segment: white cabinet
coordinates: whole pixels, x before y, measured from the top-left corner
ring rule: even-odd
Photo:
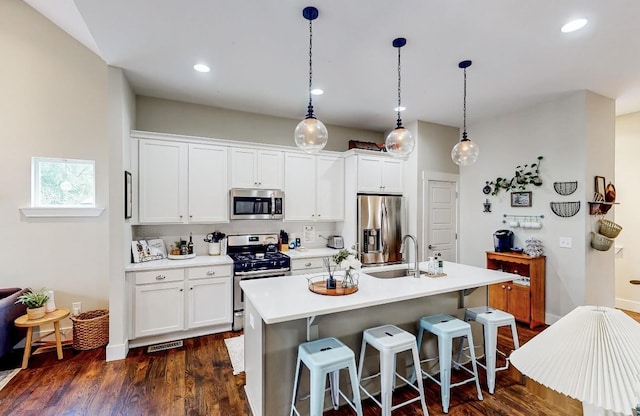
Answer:
[[[341,157],[322,155],[313,155],[297,153],[285,153],[285,221],[342,221],[344,217],[344,161]]]
[[[232,279],[230,266],[210,266],[208,267],[197,267],[187,269],[188,278],[187,282],[188,290],[188,307],[187,322],[188,328],[195,328],[212,325],[228,323],[232,323]]]
[[[139,338],[172,333],[222,324],[232,324],[232,265],[217,265],[215,266],[205,266],[182,269],[172,269],[136,272],[133,276],[132,322],[134,338]]]
[[[184,273],[182,269],[166,270],[148,271],[136,273],[135,278],[135,287],[133,316],[134,333],[135,337],[142,337],[184,330]]]
[[[228,221],[229,215],[227,168],[227,148],[220,146],[189,144],[189,171],[188,180],[189,199],[188,209],[189,215],[188,222],[193,223],[205,223],[224,222]]]
[[[283,189],[283,152],[275,150],[263,150],[243,148],[231,148],[230,158],[231,188],[248,188],[279,189]]]
[[[324,257],[314,257],[312,258],[296,259],[292,259],[291,264],[291,274],[294,275],[320,273],[326,272],[326,268],[324,262]],[[336,265],[332,257],[330,257],[331,265]]]
[[[401,194],[403,191],[402,173],[403,161],[386,157],[358,155],[358,165],[357,169],[358,185],[358,192],[381,193],[396,193]]]
[[[139,142],[139,223],[211,223],[228,221],[227,147],[221,146],[145,139]]]

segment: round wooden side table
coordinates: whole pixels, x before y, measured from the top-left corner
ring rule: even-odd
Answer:
[[[28,365],[28,361],[31,354],[32,343],[38,341],[45,336],[41,336],[34,340],[32,340],[33,328],[45,324],[53,323],[56,342],[57,356],[60,361],[63,357],[60,329],[60,321],[70,315],[70,310],[63,308],[59,308],[54,311],[49,313],[46,313],[44,317],[33,320],[29,320],[26,314],[21,316],[14,321],[15,327],[27,327],[27,332],[25,348],[23,357],[22,368],[26,369]]]

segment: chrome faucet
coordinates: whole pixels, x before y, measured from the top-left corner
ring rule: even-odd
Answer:
[[[408,255],[407,258],[408,274],[413,274],[415,278],[419,278],[420,274],[418,260],[418,244],[416,239],[412,234],[407,234],[403,236],[401,246],[401,252],[404,256],[407,250],[405,250],[406,245],[405,244],[405,240],[408,238],[413,241],[414,249],[414,270],[410,270],[409,266]]]

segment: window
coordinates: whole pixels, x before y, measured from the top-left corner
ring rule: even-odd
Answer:
[[[95,161],[89,160],[84,160],[32,157],[32,207],[87,208],[95,207]]]

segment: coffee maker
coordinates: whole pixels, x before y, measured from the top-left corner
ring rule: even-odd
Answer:
[[[496,252],[509,252],[513,247],[514,237],[514,233],[510,230],[497,230],[494,234],[494,247]]]

